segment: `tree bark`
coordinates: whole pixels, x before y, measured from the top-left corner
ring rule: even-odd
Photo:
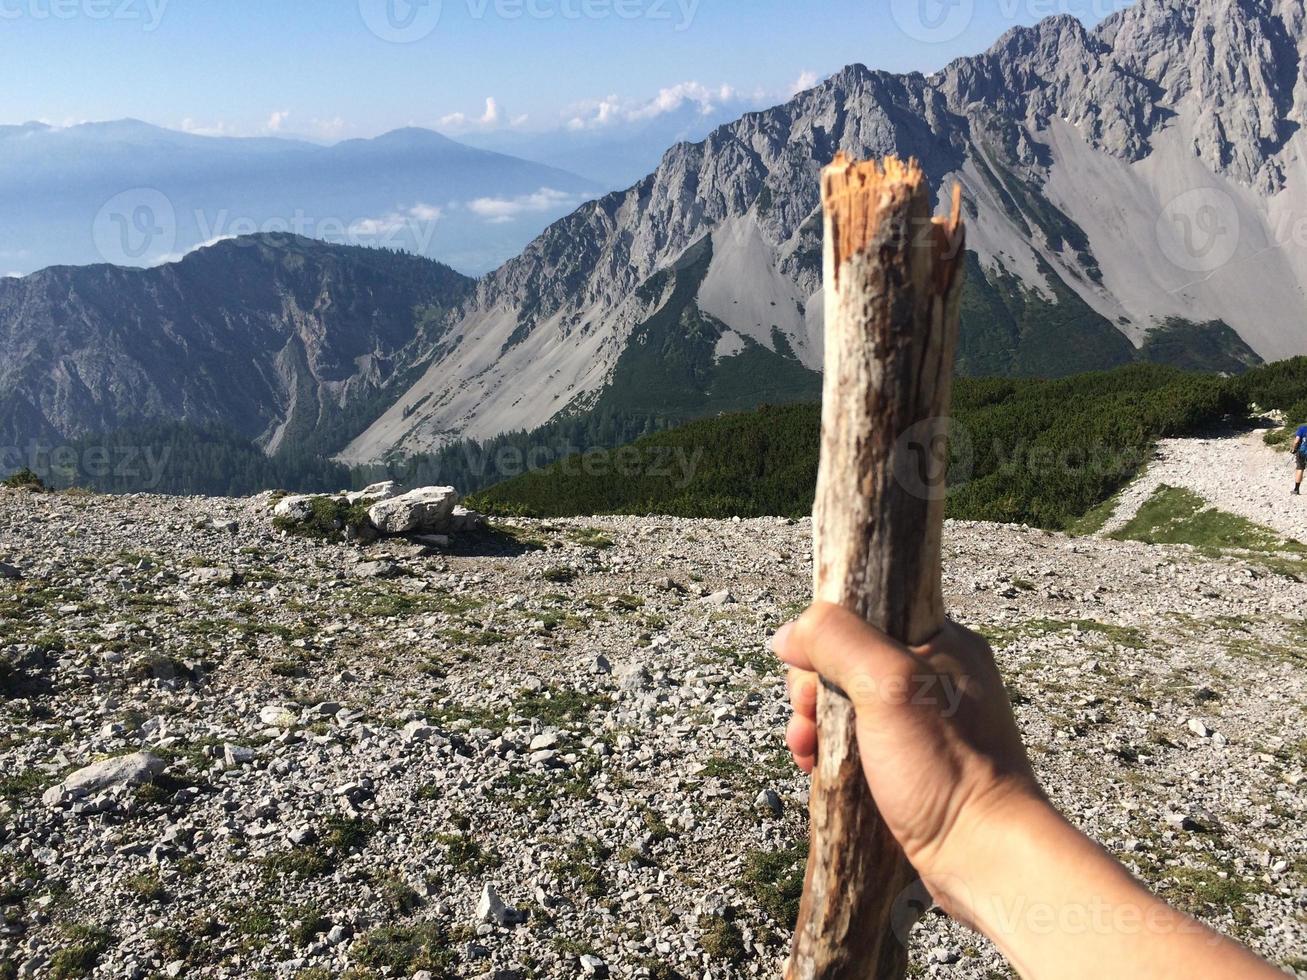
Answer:
[[[822,174],[825,221],[825,365],[821,463],[813,520],[816,599],[844,605],[896,639],[915,646],[931,638],[944,625],[940,556],[944,503],[947,429],[964,265],[960,188],[955,188],[951,216],[933,219],[929,187],[916,161],[852,162],[841,153]],[[917,876],[877,812],[861,769],[851,704],[842,692],[824,683],[818,694],[818,757],[810,797],[811,842],[803,899],[787,976],[792,980],[904,977],[908,964],[907,935],[926,904],[914,890]]]

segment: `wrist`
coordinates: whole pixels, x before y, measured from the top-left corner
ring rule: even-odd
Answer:
[[[993,938],[993,933],[1005,927],[1004,902],[1018,885],[1015,880],[1033,865],[1039,865],[1047,854],[1062,852],[1073,843],[1087,840],[1062,817],[1035,785],[1019,785],[994,794],[962,811],[945,847],[927,864],[926,883],[936,901],[949,915]]]

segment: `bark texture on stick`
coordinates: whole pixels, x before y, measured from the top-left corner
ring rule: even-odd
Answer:
[[[964,264],[959,190],[955,190],[951,217],[934,219],[927,180],[915,161],[852,162],[841,154],[821,175],[825,223],[825,366],[821,464],[814,513],[815,597],[845,606],[897,639],[915,645],[930,639],[944,625],[940,557],[944,501],[943,470]],[[919,909],[905,898],[917,877],[875,809],[860,766],[852,706],[842,693],[824,684],[818,695],[818,760],[811,787],[811,845],[804,892],[788,974],[789,980],[888,979],[903,977],[908,965],[906,937]]]

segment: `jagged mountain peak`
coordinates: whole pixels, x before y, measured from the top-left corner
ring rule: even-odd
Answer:
[[[821,347],[819,170],[839,149],[864,158],[896,152],[920,159],[937,187],[961,180],[970,201],[976,287],[989,291],[972,312],[988,324],[967,348],[973,370],[1050,373],[1129,361],[1153,330],[1187,322],[1238,326],[1267,357],[1307,350],[1307,342],[1287,335],[1269,306],[1305,307],[1291,283],[1307,282],[1307,270],[1267,269],[1257,287],[1201,281],[1166,237],[1168,196],[1205,181],[1267,194],[1284,185],[1286,143],[1307,88],[1296,83],[1302,0],[1268,2],[1143,0],[1092,30],[1067,14],[1008,31],[986,52],[956,61],[934,75],[886,73],[853,63],[782,105],[726,123],[701,142],[672,146],[657,170],[627,190],[588,204],[550,228],[522,254],[482,281],[450,331],[478,338],[476,350],[454,351],[393,409],[348,450],[351,458],[438,444],[454,434],[487,435],[540,422],[564,408],[589,405],[612,384],[629,337],[645,338],[685,279],[666,275],[687,250],[709,237],[712,251],[690,304],[677,300],[684,327],[718,334],[722,359],[756,344],[819,368]],[[1286,52],[1292,67],[1270,70],[1277,52]]]
[[[263,407],[242,425],[274,448],[300,436],[358,462],[539,425],[563,413],[674,412],[686,416],[763,399],[814,397],[823,356],[822,225],[818,211],[820,169],[840,150],[864,159],[893,153],[920,159],[937,193],[962,183],[968,210],[969,281],[960,367],[970,373],[1056,375],[1184,352],[1193,364],[1208,350],[1233,363],[1307,353],[1307,252],[1279,247],[1277,215],[1307,213],[1307,173],[1298,168],[1294,136],[1307,103],[1301,63],[1304,0],[1144,0],[1091,30],[1066,15],[1009,31],[987,51],[931,74],[892,74],[854,63],[771,110],[753,112],[666,151],[658,168],[626,189],[588,202],[548,227],[516,257],[474,283],[432,263],[382,253],[319,253],[320,243],[281,236],[217,244],[174,265],[137,274],[102,266],[95,276],[135,293],[125,316],[168,338],[182,321],[206,337],[237,323],[254,323],[273,364],[247,383]],[[33,366],[22,391],[50,392],[44,403],[12,402],[10,419],[30,419],[91,396],[82,414],[112,420],[125,404],[109,367],[124,351],[93,345],[89,361],[54,352],[53,388]],[[188,313],[172,301],[196,283],[242,283],[221,324]],[[0,331],[50,297],[30,277],[0,288]],[[49,308],[47,320],[118,327],[118,311]],[[410,129],[381,139],[378,170],[386,171],[385,145],[442,138]],[[35,348],[45,341],[25,320],[18,343]],[[92,285],[69,273],[83,301]]]

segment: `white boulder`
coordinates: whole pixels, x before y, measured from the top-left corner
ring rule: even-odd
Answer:
[[[283,497],[273,506],[273,516],[299,522],[307,519],[312,513],[312,502],[323,495],[302,494]]]
[[[345,499],[352,505],[364,500],[378,502],[394,498],[398,493],[398,484],[392,480],[371,485],[359,491],[350,492],[345,494]]]
[[[373,524],[382,534],[389,535],[416,533],[438,533],[446,530],[459,499],[457,491],[452,487],[424,487],[374,504],[369,511],[369,517]]]

